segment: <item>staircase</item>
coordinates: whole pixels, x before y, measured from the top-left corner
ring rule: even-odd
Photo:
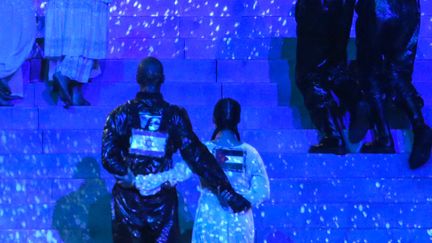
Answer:
[[[108,59],[101,62],[103,74],[85,87],[85,96],[92,102],[92,107],[73,107],[65,110],[49,92],[49,86],[40,80],[40,59],[31,59],[26,66],[28,79],[25,83],[24,98],[11,108],[0,107],[0,238],[0,242],[110,242],[110,193],[114,178],[101,167],[100,154],[102,129],[107,115],[114,108],[134,96],[138,88],[135,79],[136,66],[141,58],[152,55],[162,59],[166,73],[166,80],[162,91],[167,101],[184,106],[188,111],[195,130],[203,141],[209,140],[212,130],[212,108],[220,97],[232,97],[242,104],[242,115],[240,127],[242,139],[256,147],[263,157],[271,183],[271,198],[255,210],[256,242],[427,242],[432,240],[432,163],[414,171],[409,170],[407,161],[413,135],[407,130],[406,119],[394,114],[393,132],[398,153],[393,155],[357,154],[360,144],[350,144],[353,153],[343,156],[306,153],[310,144],[316,143],[318,134],[311,124],[301,96],[294,83],[295,49],[295,22],[292,16],[294,3],[280,0],[240,1],[224,1],[217,3],[201,0],[163,0],[148,2],[115,0],[111,6],[110,49]],[[432,49],[429,44],[432,38],[431,16],[432,2],[422,0],[422,26],[414,77],[414,83],[425,100],[425,119],[432,124]],[[193,221],[198,193],[196,189],[198,181],[194,178],[178,186],[181,202],[182,233],[186,239]],[[352,42],[349,57],[353,57]],[[43,15],[43,7],[38,14]]]

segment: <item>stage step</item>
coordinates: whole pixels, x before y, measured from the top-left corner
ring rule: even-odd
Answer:
[[[38,129],[102,129],[108,114],[120,104],[112,104],[105,106],[71,107],[67,109],[63,108],[60,103],[57,105],[43,106],[37,107],[25,106],[21,103],[14,107],[0,107],[0,116],[4,118],[0,122],[0,130],[5,129],[17,130]],[[256,129],[268,130],[287,129],[315,129],[310,120],[308,112],[302,107],[262,106],[264,107],[250,106],[242,106],[241,119],[239,126],[239,130]],[[214,104],[202,105],[188,104],[183,107],[187,110],[193,126],[197,130],[212,130],[214,127],[212,120]],[[389,110],[389,119],[393,128],[398,129],[410,129],[410,124],[406,116],[402,111],[393,108]],[[423,109],[424,117],[427,122],[432,121],[432,107],[428,106]],[[347,116],[345,121],[346,127],[350,123]]]
[[[295,86],[294,77],[295,62],[291,59],[250,60],[225,60],[203,59],[160,59],[164,66],[165,78],[165,83],[176,82],[192,83],[203,82],[209,83],[222,82],[250,82],[254,83],[258,82],[265,83],[288,83],[289,86]],[[102,74],[91,82],[115,83],[119,82],[136,83],[136,72],[140,59],[108,59],[106,60],[101,60],[100,63]],[[414,83],[428,83],[432,82],[432,77],[429,71],[432,61],[432,60],[416,60],[413,76]],[[30,80],[36,81],[40,79],[40,71],[41,59],[31,59],[29,69]]]
[[[408,153],[387,155],[381,154],[349,154],[342,156],[326,154],[287,153],[260,153],[267,169],[268,176],[276,181],[275,182],[285,179],[299,180],[306,179],[320,180],[331,179],[371,179],[375,178],[384,179],[392,178],[401,179],[432,179],[432,166],[427,166],[422,169],[413,171],[408,168]],[[93,153],[80,153],[34,154],[6,154],[0,155],[0,178],[9,180],[16,179],[24,180],[37,179],[41,180],[46,179],[63,178],[68,179],[79,178],[83,179],[96,177],[109,178],[113,177],[101,167],[101,156],[99,152]],[[79,165],[89,169],[77,172]]]
[[[317,242],[325,236],[329,239],[359,240],[394,239],[427,239],[429,230],[432,226],[427,213],[432,210],[430,203],[432,188],[431,166],[427,166],[416,171],[410,171],[406,165],[407,154],[389,155],[366,155],[356,154],[344,156],[327,155],[262,153],[271,182],[271,199],[254,211],[257,231],[257,242],[278,242],[282,239],[289,239],[295,242],[306,237],[305,232],[310,232]],[[0,222],[0,238],[5,242],[15,242],[21,239],[33,239],[37,242],[60,240],[60,235],[55,229],[60,230],[63,240],[65,235],[90,234],[90,240],[109,235],[111,214],[110,205],[110,191],[114,181],[112,177],[101,168],[99,153],[91,154],[54,154],[8,155],[0,156],[0,171],[1,211],[4,219]],[[196,189],[198,180],[194,178],[179,185],[180,199],[186,200],[187,206],[183,217],[193,217],[199,193]],[[98,219],[95,222],[87,219]],[[70,220],[71,214],[75,220]]]
[[[165,99],[169,102],[184,106],[187,105],[205,105],[213,107],[217,100],[223,97],[230,97],[236,99],[244,106],[275,107],[278,103],[277,85],[272,83],[246,84],[235,83],[223,85],[220,83],[210,83],[202,82],[194,83],[172,82],[163,85],[162,90]],[[134,98],[139,89],[139,85],[132,83],[100,83],[92,83],[88,85],[83,89],[84,95],[93,106],[105,106],[114,107],[124,103],[129,100]],[[24,99],[15,102],[15,106],[20,107],[46,107],[56,105],[63,105],[58,99],[57,95],[52,95],[50,85],[42,83],[33,83],[25,86],[24,93]]]
[[[0,154],[15,153],[31,154],[34,153],[94,153],[100,151],[102,133],[102,129],[69,129],[17,130],[0,130],[1,143]],[[255,147],[261,152],[274,152],[285,153],[289,152],[298,153],[306,153],[310,145],[318,143],[318,134],[316,130],[308,129],[285,129],[269,130],[252,129],[240,131],[241,138]],[[393,135],[395,142],[396,151],[401,153],[410,151],[412,140],[412,132],[405,130],[394,130]],[[196,133],[202,141],[206,141],[210,139],[213,130],[196,130]],[[360,148],[361,144],[349,144],[349,148],[351,152],[356,153]],[[370,136],[366,136],[365,142],[371,140]]]

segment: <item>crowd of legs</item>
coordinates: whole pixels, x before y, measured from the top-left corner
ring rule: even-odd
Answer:
[[[410,168],[414,169],[420,167],[429,160],[432,146],[432,130],[425,122],[422,112],[423,102],[412,83],[412,77],[420,24],[420,8],[418,0],[409,0],[405,1],[395,0],[329,0],[325,1],[299,0],[296,7],[297,35],[298,39],[297,50],[296,82],[303,95],[305,104],[315,125],[322,135],[319,144],[310,147],[309,153],[325,153],[344,154],[349,152],[342,131],[343,127],[340,108],[343,104],[351,113],[349,137],[352,142],[356,143],[363,140],[368,130],[372,130],[372,141],[363,145],[360,151],[364,153],[396,153],[394,143],[388,120],[385,113],[385,101],[393,102],[397,106],[408,116],[414,136],[412,149],[409,159]],[[347,47],[354,11],[357,11],[358,18],[356,22],[356,42],[357,52],[355,66],[356,72],[351,71],[347,62]]]

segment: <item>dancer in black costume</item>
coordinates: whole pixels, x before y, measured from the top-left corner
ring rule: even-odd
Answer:
[[[296,7],[297,35],[298,39],[297,50],[296,82],[304,97],[305,102],[314,123],[323,136],[319,144],[310,147],[309,153],[330,153],[343,154],[347,152],[341,131],[342,127],[339,117],[340,113],[338,103],[340,101],[350,108],[352,119],[350,126],[350,141],[357,142],[363,139],[369,127],[369,119],[364,120],[369,114],[369,104],[374,137],[373,141],[364,145],[360,151],[367,153],[394,153],[394,146],[389,126],[384,114],[384,98],[391,98],[403,107],[410,118],[414,134],[413,148],[409,160],[411,168],[417,168],[427,162],[430,157],[432,142],[432,130],[426,125],[421,110],[424,103],[412,84],[412,75],[417,45],[420,20],[420,8],[418,0],[357,0],[356,9],[359,17],[356,24],[359,85],[351,78],[347,77],[346,50],[354,8],[355,0],[298,0]]]
[[[140,85],[140,91],[136,96],[136,98],[117,108],[109,115],[105,126],[102,141],[102,159],[104,167],[118,179],[112,191],[114,203],[115,217],[113,223],[113,237],[115,242],[177,242],[179,238],[177,207],[177,196],[175,186],[165,183],[160,191],[154,195],[148,196],[142,196],[133,184],[135,175],[153,174],[169,170],[173,167],[172,156],[178,149],[192,171],[200,176],[212,192],[216,194],[221,202],[227,204],[236,212],[244,211],[250,209],[250,203],[243,197],[235,192],[224,173],[214,158],[193,132],[187,113],[183,108],[167,103],[159,92],[164,79],[163,68],[159,60],[150,57],[145,59],[140,63],[137,73],[137,81]]]
[[[423,102],[412,83],[412,75],[417,46],[420,22],[420,8],[418,0],[360,0],[357,6],[358,18],[356,28],[360,82],[366,94],[366,99],[370,106],[372,127],[374,137],[372,142],[364,144],[361,151],[365,153],[395,153],[394,145],[389,125],[384,113],[384,100],[389,97],[404,110],[410,119],[414,135],[413,145],[409,160],[410,168],[415,169],[426,163],[430,157],[432,145],[432,129],[425,123],[422,112]],[[351,136],[354,142],[361,140],[369,127],[365,126],[357,126],[357,130],[363,131],[356,136]],[[368,113],[363,112],[358,113],[358,119]]]
[[[354,9],[355,0],[299,0],[296,6],[297,40],[296,82],[303,95],[305,104],[309,111],[314,124],[321,133],[322,137],[318,145],[310,146],[309,153],[327,153],[344,154],[348,152],[346,146],[342,133],[342,126],[340,116],[340,110],[337,97],[341,98],[346,94],[343,86],[347,84],[348,79],[347,70],[347,47]]]

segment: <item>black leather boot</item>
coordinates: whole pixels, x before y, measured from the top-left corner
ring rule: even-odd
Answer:
[[[75,106],[90,106],[90,102],[87,101],[84,97],[82,93],[82,88],[83,84],[75,81],[72,81],[72,105]]]
[[[389,154],[396,153],[390,127],[386,118],[384,108],[384,103],[385,97],[382,92],[378,88],[374,88],[368,98],[371,113],[370,120],[373,126],[373,141],[369,143],[365,143],[362,147],[360,151],[362,153]],[[379,84],[376,81],[375,85]]]
[[[401,98],[403,106],[407,113],[410,119],[412,126],[414,138],[411,152],[409,158],[409,165],[411,169],[416,169],[420,167],[429,161],[431,155],[432,145],[432,129],[425,123],[423,115],[421,109],[423,104],[423,100],[419,98],[416,92],[412,91],[412,92],[401,93],[403,94]],[[408,86],[405,90],[411,90]]]
[[[383,154],[392,154],[396,153],[393,140],[388,124],[386,124],[387,126],[383,128],[379,128],[375,125],[373,130],[374,134],[374,138],[372,142],[366,143],[362,145],[360,152],[362,153]]]
[[[60,73],[61,72],[55,72],[53,76],[54,85],[54,89],[57,90],[60,98],[64,103],[66,108],[72,105],[72,99],[70,94],[69,85],[70,87],[70,82],[69,78],[68,78]]]
[[[12,99],[11,92],[11,91],[7,82],[7,79],[0,79],[0,106],[13,106],[13,105],[10,100]]]
[[[311,153],[322,153],[327,154],[327,153],[331,154],[342,155],[346,154],[349,152],[346,148],[346,146],[344,140],[340,137],[322,137],[324,138],[320,139],[319,143],[310,147],[308,152]]]
[[[311,116],[314,122],[318,129],[324,136],[320,140],[320,142],[316,145],[312,145],[309,149],[309,153],[328,153],[332,154],[343,155],[349,152],[346,147],[346,145],[342,135],[341,128],[341,123],[338,116],[336,112],[330,108],[324,107],[326,108],[317,109],[311,112]]]
[[[429,161],[431,155],[432,145],[432,129],[425,123],[423,115],[421,110],[423,105],[423,100],[418,94],[411,82],[404,82],[400,79],[395,78],[391,81],[393,81],[394,86],[398,93],[398,97],[399,101],[403,108],[406,112],[411,122],[414,137],[413,142],[412,149],[409,158],[409,165],[411,169],[416,169],[420,167]]]
[[[420,167],[426,163],[430,159],[432,147],[432,129],[426,125],[422,125],[424,126],[417,127],[413,129],[414,139],[411,153],[409,159],[409,165],[411,169],[416,169]]]
[[[348,135],[350,142],[355,143],[357,143],[364,139],[370,127],[370,108],[368,103],[364,100],[360,100],[353,105],[352,109],[350,109],[349,135]]]

